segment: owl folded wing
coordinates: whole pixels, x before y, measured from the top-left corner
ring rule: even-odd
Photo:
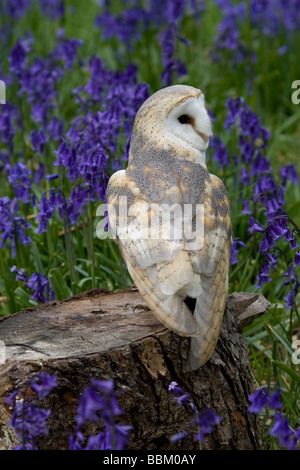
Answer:
[[[197,336],[204,345],[215,343],[225,305],[230,254],[231,227],[230,222],[229,202],[226,198],[215,202],[212,193],[204,205],[203,220],[203,230],[199,230],[193,242],[180,238],[171,238],[167,224],[157,223],[157,216],[126,176],[126,171],[119,171],[113,175],[108,185],[107,196],[109,207],[109,219],[111,228],[132,278],[151,310],[164,325],[181,335]],[[187,296],[197,299],[194,316],[184,302]],[[211,191],[223,183],[217,178],[212,178]]]
[[[187,253],[183,250],[182,240],[168,238],[169,233],[164,233],[166,226],[156,222],[156,215],[152,214],[153,221],[146,202],[139,195],[134,197],[134,191],[130,191],[130,185],[126,177],[126,172],[121,171],[114,174],[109,183],[107,191],[108,208],[110,227],[133,280],[150,308],[159,320],[167,327],[181,335],[192,336],[199,334],[198,327],[192,313],[183,301],[184,294],[178,296],[178,291],[187,283],[193,282],[194,273]]]

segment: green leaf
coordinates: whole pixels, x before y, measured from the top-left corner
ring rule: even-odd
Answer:
[[[24,305],[24,307],[28,306],[29,300],[30,302],[30,297],[29,293],[24,290],[24,289],[19,286],[15,289],[14,293],[20,300]]]
[[[56,299],[61,300],[69,297],[73,294],[71,290],[67,284],[65,279],[62,274],[60,269],[58,268],[52,268],[49,272],[49,276],[48,276],[51,284],[54,290]]]
[[[281,342],[281,343],[285,348],[291,355],[295,352],[294,351],[291,346],[290,342],[280,333],[274,328],[270,325],[269,324],[265,324],[266,331],[267,330],[270,334],[270,335],[274,337]]]
[[[300,376],[297,372],[287,365],[279,361],[275,360],[273,360],[272,363],[285,372],[298,383],[300,384]]]

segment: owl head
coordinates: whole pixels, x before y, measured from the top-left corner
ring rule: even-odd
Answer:
[[[165,152],[172,153],[179,159],[189,160],[205,166],[205,152],[209,144],[209,138],[212,134],[212,128],[210,119],[205,106],[205,101],[203,93],[194,87],[182,85],[174,85],[160,90],[155,93],[143,103],[136,116],[134,123],[130,148],[133,155],[140,153],[145,146],[159,149]]]

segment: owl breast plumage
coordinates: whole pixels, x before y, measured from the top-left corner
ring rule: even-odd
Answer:
[[[130,145],[128,167],[111,176],[107,189],[108,212],[111,229],[133,281],[151,310],[163,325],[180,335],[191,337],[189,355],[185,370],[195,370],[202,365],[211,357],[218,339],[226,303],[232,238],[231,233],[230,205],[227,192],[221,180],[207,171],[205,159],[205,154],[212,131],[209,117],[205,108],[203,95],[200,90],[189,86],[175,85],[156,92],[142,105],[135,118]]]

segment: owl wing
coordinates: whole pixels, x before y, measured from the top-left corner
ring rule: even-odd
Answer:
[[[210,175],[210,185],[206,189],[204,222],[205,230],[204,245],[202,249],[191,259],[194,271],[200,274],[201,291],[196,298],[194,316],[199,326],[200,332],[198,336],[191,339],[189,357],[186,366],[186,370],[196,370],[210,358],[215,348],[219,336],[228,293],[228,278],[230,265],[232,241],[231,228],[230,205],[229,199],[222,181],[214,175]]]
[[[223,184],[218,178],[212,175],[205,192],[203,220],[204,232],[199,231],[195,246],[186,240],[173,240],[153,235],[149,237],[149,232],[141,234],[140,228],[148,229],[151,222],[147,205],[135,183],[126,175],[126,171],[119,171],[110,179],[107,191],[107,197],[109,205],[109,220],[114,235],[132,278],[149,307],[162,324],[183,336],[192,336],[191,345],[186,370],[195,370],[209,359],[215,347],[219,334],[226,302],[228,287],[228,276],[231,248],[231,229],[229,199]],[[126,216],[120,205],[120,201],[124,196],[131,209]],[[196,299],[194,314],[187,306],[184,300],[188,297]],[[130,229],[122,227],[122,219],[132,223]],[[140,220],[138,226],[133,223],[137,218]]]
[[[182,249],[182,242],[164,239],[155,229],[155,225],[150,223],[147,203],[142,197],[139,190],[127,174],[125,169],[117,172],[110,178],[107,190],[108,212],[110,227],[132,279],[151,310],[163,325],[183,336],[197,336],[199,332],[199,327],[192,313],[183,301],[184,294],[178,296],[178,291],[188,282],[192,282],[194,275],[188,253]],[[142,231],[148,229],[150,225],[154,231],[150,236]]]

